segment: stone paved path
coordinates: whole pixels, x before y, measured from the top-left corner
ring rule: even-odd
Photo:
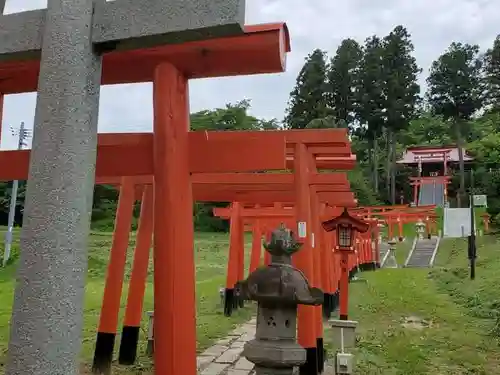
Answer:
[[[248,361],[242,355],[243,347],[246,342],[251,340],[255,337],[256,319],[254,318],[234,330],[225,338],[218,341],[212,346],[207,349],[197,357],[198,371],[198,375],[255,375],[254,364]],[[325,363],[325,368],[324,375],[328,375],[333,374],[333,369],[329,363]],[[295,374],[298,374],[298,369],[296,369]]]
[[[234,330],[225,338],[218,341],[198,356],[197,360],[198,364],[198,374],[203,375],[254,375],[254,365],[241,355],[242,353],[244,344],[254,338],[256,320],[253,319]]]

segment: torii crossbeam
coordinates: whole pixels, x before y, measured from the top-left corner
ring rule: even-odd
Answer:
[[[36,68],[30,72],[31,84],[23,89],[38,91],[21,245],[21,254],[13,310],[6,374],[61,375],[76,375],[79,371],[78,358],[81,346],[83,301],[87,263],[87,246],[92,200],[97,142],[97,125],[103,54],[113,50],[130,50],[207,39],[217,36],[244,36],[244,1],[201,0],[193,2],[178,0],[117,0],[113,2],[98,0],[49,0],[47,9],[0,16],[0,77],[4,83],[10,81],[11,89],[24,85],[23,62]],[[169,253],[168,248],[179,246],[185,249],[186,257],[191,256],[192,238],[191,207],[187,141],[189,124],[187,76],[169,61],[157,61],[153,66],[155,101],[161,100],[163,108],[155,108],[155,127],[154,152],[157,189],[160,193],[155,203],[161,207],[156,213],[155,222],[166,224],[164,229],[171,238],[155,239],[155,254]],[[155,372],[164,375],[196,375],[196,343],[193,339],[195,327],[194,295],[188,296],[195,287],[190,284],[177,288],[171,274],[155,273],[156,282],[173,287],[172,293],[183,296],[177,301],[189,311],[182,316],[168,315],[168,301],[154,301],[161,314],[157,324],[160,331],[174,331],[156,341],[162,352],[155,364]],[[165,212],[179,212],[175,221],[169,220]],[[11,75],[2,70],[11,62]],[[174,329],[185,324],[182,333]],[[177,345],[169,342],[173,338]]]

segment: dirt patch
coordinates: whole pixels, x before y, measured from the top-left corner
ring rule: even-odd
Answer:
[[[405,328],[407,329],[418,330],[422,330],[426,328],[430,328],[432,326],[432,322],[422,319],[416,316],[410,316],[408,317],[404,317],[401,325]]]

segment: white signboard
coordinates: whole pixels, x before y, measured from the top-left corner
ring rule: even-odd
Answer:
[[[298,222],[298,237],[301,238],[306,238],[307,234],[306,226],[306,222]]]
[[[487,204],[487,195],[473,195],[473,202],[474,206],[488,207]]]

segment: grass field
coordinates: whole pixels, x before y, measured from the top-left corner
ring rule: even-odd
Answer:
[[[250,318],[251,309],[238,310],[230,319],[223,316],[219,296],[219,288],[225,284],[228,244],[228,234],[197,234],[195,244],[196,258],[197,306],[198,315],[197,320],[198,346],[200,351],[209,346],[211,342],[223,336],[240,323]],[[89,267],[86,295],[82,359],[83,366],[87,367],[92,360],[96,333],[102,300],[104,281],[111,242],[111,234],[94,232],[90,238]],[[5,360],[9,331],[9,324],[14,288],[14,266],[10,266],[5,269],[0,268],[0,375]],[[144,320],[140,351],[141,356],[134,368],[121,368],[117,366],[114,370],[115,374],[135,374],[140,373],[147,374],[151,364],[150,360],[143,355],[145,351],[147,321]],[[151,310],[153,302],[152,289],[152,274],[148,281],[145,303],[145,310]],[[135,243],[135,237],[131,236],[128,259],[131,260]],[[127,288],[123,291],[122,308],[125,307]],[[119,336],[114,344],[117,350],[119,345]],[[127,275],[131,266],[130,261],[127,265]],[[17,243],[14,250],[16,256],[17,250]],[[122,331],[120,325],[118,332]]]
[[[469,280],[466,241],[460,240],[444,240],[433,269],[402,269],[367,272],[362,275],[368,282],[351,284],[350,318],[359,321],[357,356],[357,374],[412,375],[432,374],[437,375],[485,375],[500,374],[499,322],[500,318],[500,292],[496,287],[500,282],[498,247],[499,241],[494,237],[486,236],[479,239],[477,277],[474,281]]]
[[[473,281],[469,281],[466,254],[466,243],[463,239],[443,241],[434,269],[401,269],[366,272],[361,275],[367,282],[352,283],[350,289],[350,317],[359,321],[358,335],[359,339],[356,354],[358,375],[381,375],[489,375],[500,374],[500,293],[496,287],[500,282],[498,247],[500,241],[490,235],[480,238],[478,251],[477,278]],[[251,317],[251,309],[240,310],[231,318],[224,318],[221,312],[218,290],[224,283],[228,243],[228,236],[224,234],[197,234],[195,246],[198,312],[198,349],[202,350],[237,325]],[[103,283],[111,240],[110,233],[92,233],[90,243],[89,272],[86,294],[84,338],[82,357],[82,367],[87,368],[92,359],[96,331],[102,299]],[[14,287],[14,267],[10,266],[6,269],[0,269],[0,374],[8,341],[10,310]],[[144,354],[145,332],[143,334],[139,362],[132,368],[114,367],[114,374],[125,375],[150,374],[151,362]],[[406,242],[398,245],[397,253],[398,261],[402,264],[413,242],[409,237]],[[151,277],[148,284],[145,309],[152,309]],[[132,236],[129,251],[131,257],[135,241]],[[404,326],[410,316],[414,322]],[[123,294],[123,303],[126,299],[126,288]]]

